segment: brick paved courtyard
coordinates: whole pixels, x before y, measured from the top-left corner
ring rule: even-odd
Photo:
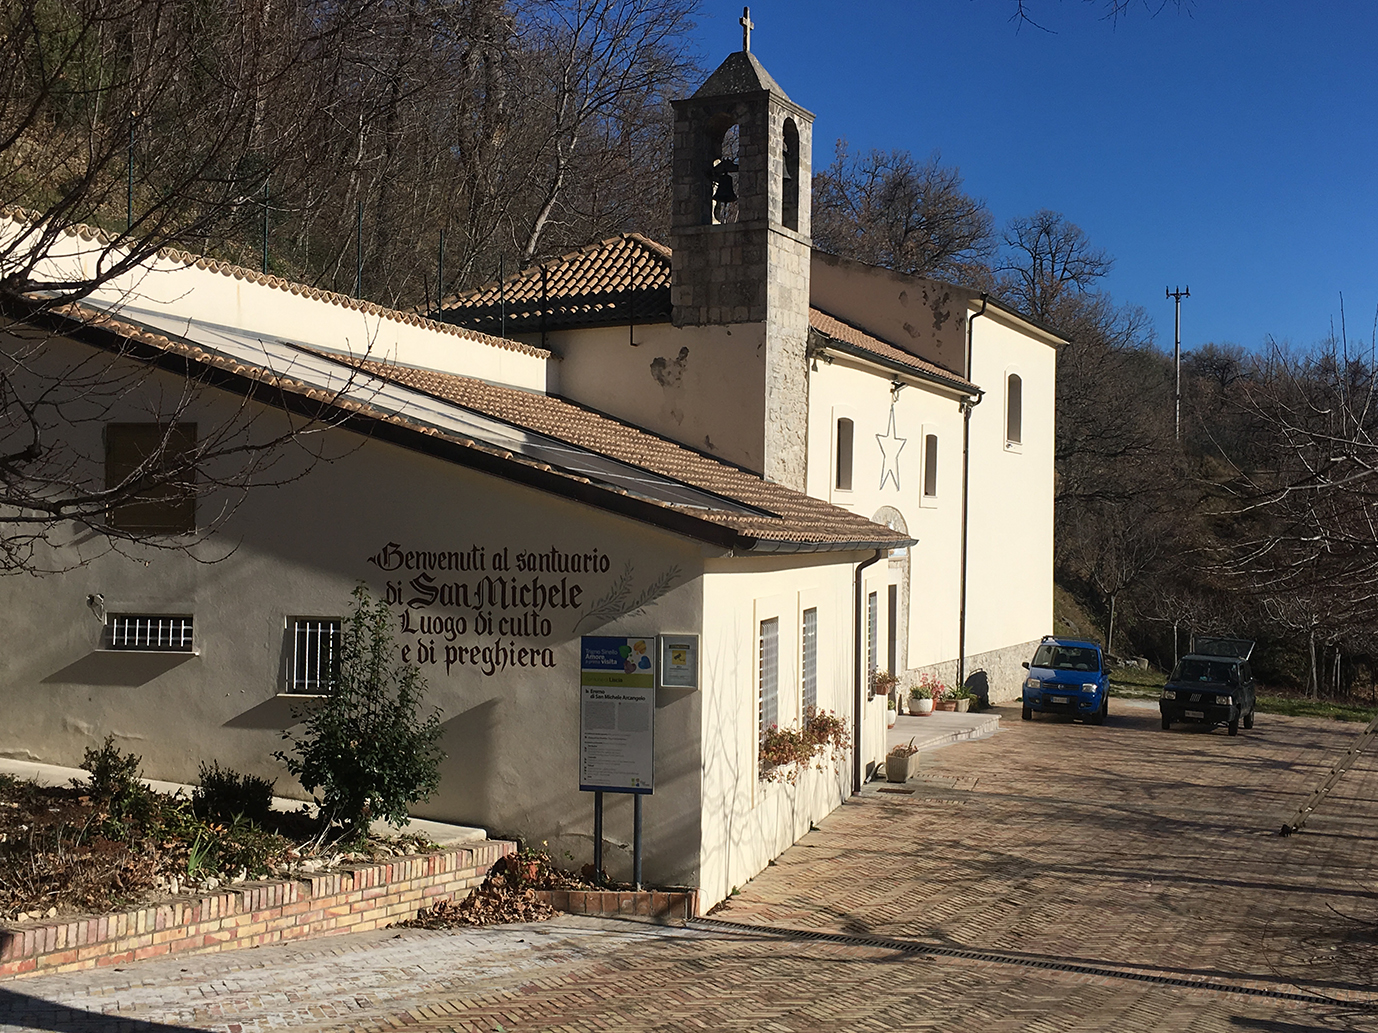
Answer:
[[[1283,839],[1276,832],[1362,727],[1263,715],[1253,732],[1160,731],[1155,709],[1113,701],[1111,722],[1098,728],[1041,719],[1026,724],[1005,708],[999,735],[929,753],[909,795],[870,786],[707,920],[687,930],[570,918],[537,925],[454,932],[390,931],[0,984],[0,1028],[63,1031],[196,1028],[248,1033],[269,1029],[580,1030],[1265,1030],[1287,1033],[1312,1029],[1378,1030],[1378,890],[1373,879],[1378,759],[1364,754],[1300,834]]]

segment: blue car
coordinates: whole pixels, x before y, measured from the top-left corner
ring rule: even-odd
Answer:
[[[1102,724],[1108,713],[1109,676],[1100,647],[1090,642],[1046,636],[1039,645],[1032,660],[1023,664],[1029,673],[1024,682],[1022,720],[1031,720],[1034,712],[1062,714],[1080,718],[1089,724]]]

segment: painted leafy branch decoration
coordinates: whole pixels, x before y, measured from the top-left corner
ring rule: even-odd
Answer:
[[[641,614],[680,579],[682,572],[678,565],[672,565],[633,599],[631,593],[635,571],[633,563],[628,561],[622,573],[618,576],[605,594],[593,603],[575,626],[576,633],[587,621],[594,629],[621,617]]]

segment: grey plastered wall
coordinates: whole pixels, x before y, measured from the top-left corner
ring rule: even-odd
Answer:
[[[253,490],[215,535],[180,552],[127,545],[116,551],[88,535],[47,557],[78,564],[60,575],[0,577],[0,615],[7,645],[0,657],[0,755],[73,765],[106,735],[141,756],[148,777],[193,782],[203,760],[278,779],[279,793],[293,788],[281,764],[272,757],[302,702],[283,697],[291,617],[342,615],[359,580],[385,598],[391,583],[396,617],[467,617],[465,633],[399,635],[399,644],[438,646],[437,661],[421,665],[445,728],[441,789],[414,813],[532,839],[581,862],[591,857],[592,797],[577,791],[579,635],[698,631],[702,621],[702,548],[686,538],[406,449],[330,429],[323,444],[335,457],[285,485]],[[475,635],[472,612],[456,606],[409,606],[433,583],[470,581],[492,571],[494,555],[559,551],[608,558],[591,573],[553,576],[581,589],[576,606],[548,608],[549,634],[505,640],[550,651],[552,666],[486,671],[470,664],[445,665],[445,645],[490,645],[496,634]],[[700,701],[697,693],[674,690],[657,696],[657,792],[646,801],[646,878],[660,884],[696,884],[700,834]],[[195,620],[198,655],[127,654],[102,650],[101,626],[86,601],[98,592],[111,612],[192,614]],[[483,551],[489,565],[479,573],[408,568],[386,571],[370,561],[392,544],[405,551]],[[631,801],[614,799],[606,816],[613,877],[630,875]],[[192,414],[204,430],[234,414],[229,398],[211,390]],[[129,402],[128,419],[147,418],[150,398],[175,396],[179,382],[169,376]],[[587,615],[623,589],[622,604],[638,604],[643,612],[598,623]],[[200,512],[210,515],[222,499],[203,499]],[[282,416],[264,410],[260,430]],[[512,570],[503,575],[528,580],[532,574]]]

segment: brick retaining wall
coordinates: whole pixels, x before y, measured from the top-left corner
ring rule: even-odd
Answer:
[[[537,890],[536,897],[562,912],[594,916],[620,917],[633,916],[663,919],[686,920],[698,917],[698,890],[646,891],[637,892],[622,890]]]
[[[197,898],[146,907],[122,913],[0,928],[0,978],[108,966],[172,953],[217,951],[336,933],[365,931],[412,917],[418,909],[442,897],[462,895],[481,882],[494,861],[517,848],[509,841],[488,841],[480,845],[400,858],[347,871],[234,887]]]

